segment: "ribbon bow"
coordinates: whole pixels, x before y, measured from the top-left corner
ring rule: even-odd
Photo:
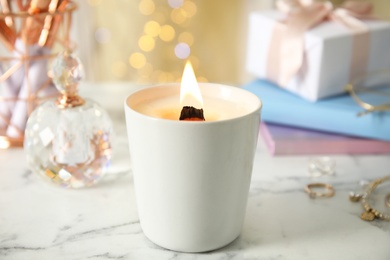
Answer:
[[[300,70],[304,63],[304,33],[309,29],[327,20],[335,21],[342,24],[358,35],[367,35],[367,30],[366,25],[359,19],[366,19],[373,18],[371,14],[373,8],[370,3],[354,1],[347,1],[341,7],[336,8],[328,1],[316,2],[312,0],[279,0],[276,4],[277,8],[282,12],[286,14],[285,20],[278,22],[275,27],[271,40],[270,49],[268,59],[267,74],[269,78],[283,86],[287,84],[291,78],[295,76]],[[352,61],[353,66],[360,66],[364,70],[364,61],[368,55],[357,54],[353,54]],[[353,71],[357,71],[361,72],[361,68]],[[362,41],[367,44],[369,41]]]

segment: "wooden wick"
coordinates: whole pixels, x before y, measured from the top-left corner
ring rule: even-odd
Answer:
[[[205,119],[203,113],[203,109],[198,109],[191,106],[184,106],[182,110],[181,109],[181,114],[179,120],[192,121],[205,121]]]

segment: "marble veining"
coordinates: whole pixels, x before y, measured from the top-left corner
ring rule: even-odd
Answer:
[[[139,221],[137,211],[122,108],[122,100],[134,87],[129,84],[107,84],[96,86],[85,84],[84,94],[100,102],[109,112],[115,124],[116,137],[114,145],[114,157],[110,172],[100,184],[94,187],[80,190],[64,190],[50,185],[30,172],[26,167],[23,150],[19,149],[0,150],[0,259],[136,259],[172,259],[176,260],[237,259],[372,259],[385,260],[390,259],[390,222],[381,221],[365,222],[359,218],[362,208],[361,204],[348,201],[348,193],[352,190],[358,191],[362,189],[359,183],[362,179],[368,181],[390,174],[390,155],[380,155],[355,156],[348,155],[332,156],[336,163],[336,172],[334,176],[309,177],[307,170],[309,156],[270,157],[260,138],[257,150],[247,208],[246,217],[241,234],[235,241],[223,248],[211,252],[193,254],[170,251],[155,245],[144,236]],[[332,198],[310,199],[303,190],[304,185],[313,182],[325,182],[333,185],[337,193]]]

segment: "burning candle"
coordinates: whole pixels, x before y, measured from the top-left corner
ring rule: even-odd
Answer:
[[[133,105],[134,110],[145,115],[158,118],[172,120],[179,120],[180,115],[184,106],[191,106],[198,109],[203,109],[204,113],[204,117],[206,121],[226,120],[245,114],[249,107],[244,103],[237,102],[233,97],[227,98],[234,89],[232,87],[209,83],[202,83],[198,84],[194,73],[191,64],[187,61],[183,74],[181,85],[177,84],[164,85],[148,90],[141,94],[144,98],[140,97],[140,100]]]
[[[231,242],[240,234],[245,214],[246,205],[256,146],[260,118],[261,102],[254,94],[239,88],[217,84],[205,83],[197,84],[192,69],[187,65],[183,73],[182,86],[178,84],[169,84],[143,89],[131,94],[125,101],[126,124],[129,141],[130,156],[140,222],[143,231],[150,240],[163,247],[176,251],[195,252],[209,251],[223,246]],[[203,109],[205,121],[184,121],[179,119],[183,106],[191,106],[197,109]]]

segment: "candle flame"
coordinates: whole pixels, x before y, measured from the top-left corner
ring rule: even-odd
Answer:
[[[191,64],[190,61],[187,61],[184,69],[181,83],[180,96],[180,102],[181,106],[192,106],[196,108],[202,108],[203,106],[203,100],[193,69]]]

